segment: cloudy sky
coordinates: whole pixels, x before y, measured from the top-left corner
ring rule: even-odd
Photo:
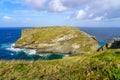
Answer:
[[[46,26],[61,25],[71,26],[90,27],[120,27],[120,0],[0,0],[0,27],[22,27],[41,26]]]

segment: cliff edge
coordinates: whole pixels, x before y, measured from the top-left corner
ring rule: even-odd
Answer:
[[[98,44],[96,38],[84,32],[77,28],[73,27],[63,27],[59,26],[57,27],[39,27],[30,29],[26,29],[22,30],[22,34],[20,38],[16,41],[14,48],[22,48],[31,49],[35,49],[38,54],[41,53],[60,53],[73,55],[77,55],[83,53],[88,53],[96,51],[98,48]]]
[[[120,38],[116,38],[114,39],[113,39],[106,44],[99,48],[98,51],[102,51],[110,49],[120,49]]]

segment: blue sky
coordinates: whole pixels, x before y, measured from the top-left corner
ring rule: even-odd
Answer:
[[[63,26],[61,25],[67,26],[71,26],[90,27],[120,27],[120,0],[0,0],[0,27],[24,27],[43,26],[54,26],[58,25]]]

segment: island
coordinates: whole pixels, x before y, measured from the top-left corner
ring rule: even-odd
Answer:
[[[20,48],[31,49],[35,49],[37,54],[44,53],[45,55],[45,53],[49,54],[47,53],[52,53],[56,54],[59,53],[64,54],[75,55],[87,53],[91,53],[97,50],[98,48],[98,44],[97,39],[93,36],[88,34],[83,31],[82,31],[78,28],[73,27],[61,26],[52,26],[48,27],[38,27],[30,29],[26,29],[22,30],[22,34],[20,38],[16,41],[14,48]]]

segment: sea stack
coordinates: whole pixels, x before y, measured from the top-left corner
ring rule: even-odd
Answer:
[[[26,29],[22,30],[22,34],[20,38],[16,41],[14,48],[20,48],[31,49],[35,49],[38,54],[43,53],[41,54],[45,53],[43,54],[53,53],[55,54],[60,53],[65,54],[76,55],[84,53],[90,53],[96,51],[98,49],[98,45],[97,41],[95,37],[88,34],[82,31],[78,28],[73,27],[59,26],[56,26],[52,27],[38,27],[30,29]]]

